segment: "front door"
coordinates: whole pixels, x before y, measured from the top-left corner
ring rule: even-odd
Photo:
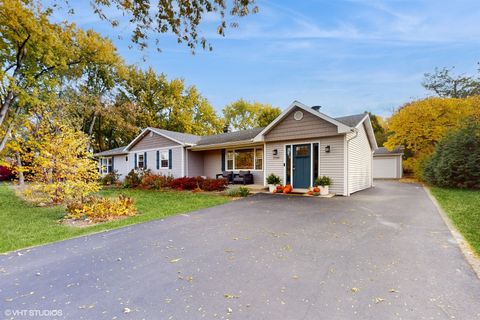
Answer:
[[[302,189],[310,187],[311,173],[311,144],[303,144],[301,145],[293,145],[293,187],[296,188],[302,188]]]

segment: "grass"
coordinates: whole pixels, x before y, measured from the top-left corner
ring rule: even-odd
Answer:
[[[459,189],[455,189],[432,187],[432,193],[458,229],[476,252],[476,254],[480,256],[480,191]]]
[[[166,217],[173,215],[192,211],[221,204],[229,201],[227,197],[213,194],[196,194],[188,192],[162,192],[124,189],[120,190],[116,189],[103,190],[100,194],[106,196],[115,196],[122,193],[135,199],[135,205],[139,212],[137,216],[81,228],[62,225],[58,221],[64,216],[64,207],[37,207],[20,199],[9,185],[0,183],[0,252],[5,252],[36,245],[48,243],[91,233]]]

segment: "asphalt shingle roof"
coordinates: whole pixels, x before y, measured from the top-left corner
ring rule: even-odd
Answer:
[[[238,131],[207,136],[203,136],[197,143],[197,145],[206,145],[233,142],[248,140],[252,139],[256,136],[265,128],[260,127],[258,128]]]
[[[94,156],[106,156],[117,155],[125,154],[129,153],[124,151],[126,150],[123,150],[127,147],[125,146],[117,148],[116,148],[104,151],[103,152],[95,153]]]
[[[200,136],[178,132],[157,128],[151,128],[152,130],[162,134],[175,140],[188,144],[196,144],[202,137]]]
[[[356,127],[365,116],[365,113],[361,113],[363,114],[359,114],[346,116],[336,118],[334,119],[350,127]]]
[[[390,151],[386,148],[384,147],[380,147],[374,151],[374,155],[390,155],[399,154],[403,154],[403,150],[401,147],[397,147]]]

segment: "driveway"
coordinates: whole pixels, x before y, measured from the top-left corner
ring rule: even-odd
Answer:
[[[326,199],[286,196],[258,195],[224,205],[196,212],[0,256],[0,314],[10,315],[13,310],[39,310],[47,316],[61,312],[61,317],[39,317],[46,319],[336,319],[480,319],[480,281],[465,260],[455,241],[423,189],[417,185],[383,181],[374,188],[357,193],[348,198],[340,197]],[[15,319],[34,319],[27,315]]]

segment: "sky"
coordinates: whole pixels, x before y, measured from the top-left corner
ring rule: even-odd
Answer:
[[[214,32],[219,19],[209,14],[200,29],[214,49],[210,52],[198,49],[194,56],[186,45],[178,44],[173,36],[165,35],[160,37],[161,52],[157,52],[154,42],[143,52],[129,41],[131,26],[122,22],[119,28],[114,28],[98,18],[84,0],[69,0],[75,15],[67,16],[57,12],[55,19],[66,19],[85,29],[92,29],[111,39],[126,62],[145,68],[150,66],[159,73],[164,72],[169,79],[183,78],[188,85],[195,85],[219,112],[227,104],[241,98],[271,104],[285,110],[294,99],[309,105],[321,105],[323,112],[332,116],[339,116],[369,111],[386,117],[404,103],[431,95],[421,85],[424,73],[434,71],[435,67],[455,67],[455,73],[475,74],[480,57],[480,0],[433,0],[429,1],[391,0],[387,1],[355,0],[257,1],[259,13],[238,19],[239,28],[227,30],[224,38]]]

